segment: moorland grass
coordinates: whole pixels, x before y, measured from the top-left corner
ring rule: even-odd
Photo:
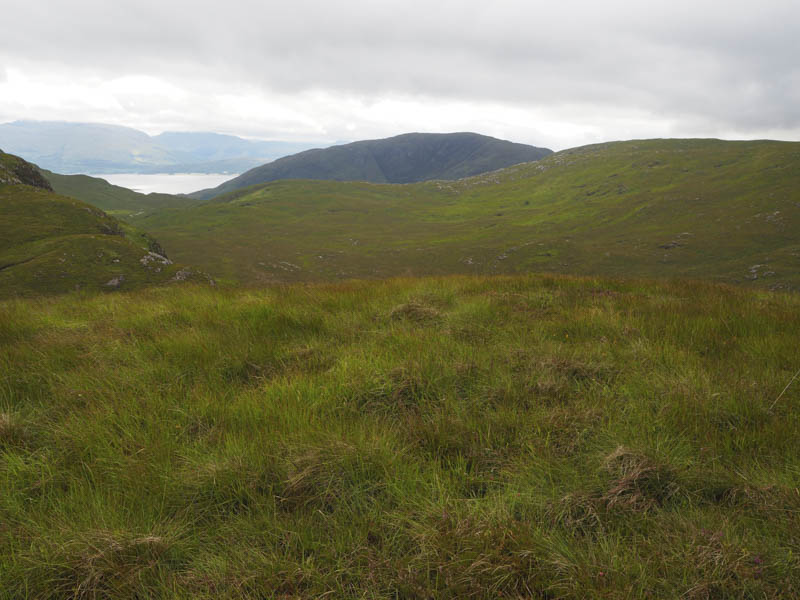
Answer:
[[[164,251],[158,243],[146,234],[86,203],[54,193],[48,189],[24,184],[4,184],[0,180],[0,298],[62,293],[79,289],[96,291],[101,290],[134,289],[145,286],[198,278],[209,280],[195,271],[173,263],[162,255]],[[34,166],[10,155],[0,154],[4,161],[16,160],[37,177],[42,177]]]
[[[243,189],[190,208],[154,210],[134,217],[131,222],[156,237],[174,260],[201,268],[216,278],[248,283],[318,281],[415,275],[560,273],[596,276],[705,279],[769,289],[800,290],[800,143],[761,141],[735,142],[716,140],[633,140],[565,150],[541,160],[466,179],[397,185],[326,181],[279,181]]]
[[[594,279],[550,276],[412,279],[244,290],[171,287],[108,295],[81,294],[0,302],[0,598],[794,598],[800,596],[800,446],[800,384],[781,392],[800,366],[800,297],[693,282]]]

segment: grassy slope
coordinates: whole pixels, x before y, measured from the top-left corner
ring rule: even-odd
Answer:
[[[18,157],[0,152],[0,299],[16,296],[59,293],[79,289],[91,290],[132,289],[143,286],[199,277],[205,279],[204,275],[173,264],[163,256],[164,252],[158,243],[149,236],[86,203],[53,193],[48,182],[35,166]]]
[[[177,259],[194,262],[216,275],[245,282],[330,280],[351,277],[379,277],[408,274],[552,272],[644,276],[687,276],[773,287],[800,288],[800,144],[779,142],[726,142],[714,140],[653,140],[606,144],[565,151],[536,162],[461,181],[398,185],[304,181],[282,181],[243,190],[195,208],[144,215],[134,222],[157,236]]]
[[[104,284],[119,276],[125,277],[121,287],[132,288],[169,281],[181,267],[155,260],[145,265],[140,262],[150,251],[160,249],[151,239],[92,206],[41,189],[23,185],[0,185],[0,297],[23,295],[59,293],[76,289],[117,289]]]
[[[311,598],[797,598],[800,594],[800,494],[800,381],[780,394],[799,365],[800,297],[699,284],[614,281],[545,276],[398,280],[241,291],[175,288],[111,295],[0,302],[0,598]]]
[[[116,216],[127,217],[142,211],[149,211],[161,208],[173,208],[190,206],[198,202],[185,196],[153,193],[149,194],[142,194],[129,189],[113,185],[101,178],[92,177],[85,175],[63,175],[44,170],[43,173],[57,193],[75,198],[99,208]]]

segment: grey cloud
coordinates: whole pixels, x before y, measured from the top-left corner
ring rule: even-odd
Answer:
[[[654,0],[650,2],[565,0],[558,3],[502,0],[491,2],[355,1],[297,0],[287,3],[240,0],[225,2],[169,1],[108,2],[78,0],[68,3],[17,3],[4,9],[4,19],[15,24],[0,39],[0,56],[61,69],[80,69],[105,77],[128,73],[149,74],[190,86],[202,84],[219,89],[242,81],[279,94],[310,90],[328,90],[368,97],[390,94],[406,94],[437,98],[464,99],[543,107],[585,103],[600,112],[609,107],[628,107],[670,119],[707,124],[708,129],[729,127],[741,131],[800,126],[800,73],[794,52],[800,7],[794,0],[765,0],[758,4],[713,0]]]

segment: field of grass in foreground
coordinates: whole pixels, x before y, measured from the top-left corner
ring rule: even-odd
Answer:
[[[800,446],[800,380],[781,393],[800,365],[800,297],[701,284],[527,276],[523,277],[412,279],[237,291],[200,288],[158,288],[125,294],[6,301],[0,309],[0,598],[797,598],[800,594]]]

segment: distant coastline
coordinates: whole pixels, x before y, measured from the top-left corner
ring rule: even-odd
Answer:
[[[113,185],[124,187],[144,194],[153,193],[185,194],[204,189],[214,187],[237,176],[237,173],[161,173],[151,174],[129,173],[117,173],[113,174],[89,174],[90,176],[104,179]]]

